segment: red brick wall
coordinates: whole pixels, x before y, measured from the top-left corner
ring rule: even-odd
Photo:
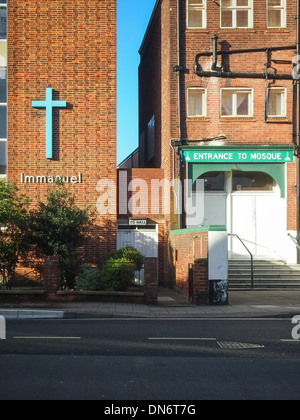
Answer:
[[[45,261],[44,272],[44,282],[45,292],[48,298],[51,299],[55,299],[60,285],[60,267],[59,269],[60,264],[59,259],[58,257],[52,257],[46,257]]]
[[[173,264],[172,270],[176,286],[180,288],[183,293],[187,296],[189,295],[189,267],[191,263],[193,267],[193,282],[194,286],[193,295],[193,303],[207,303],[209,287],[208,280],[208,232],[187,232],[183,231],[183,233],[174,234],[170,235],[170,246],[171,260]]]
[[[126,216],[130,217],[134,217],[162,219],[164,218],[163,198],[163,189],[160,187],[160,195],[154,194],[156,190],[152,191],[152,187],[155,187],[155,180],[158,182],[164,180],[164,171],[161,169],[155,169],[149,168],[143,169],[139,168],[137,169],[122,169],[118,170],[118,216],[122,217]],[[124,211],[126,206],[127,211],[124,215],[123,208],[124,203]],[[136,209],[135,213],[130,212],[131,209]],[[127,197],[127,205],[123,202]],[[125,180],[127,180],[127,185],[125,184]],[[127,188],[127,194],[124,188]],[[123,203],[119,203],[121,199]],[[159,211],[152,212],[157,209]],[[145,199],[139,199],[143,197]]]
[[[20,184],[20,174],[53,176],[60,175],[77,176],[82,173],[82,184],[68,185],[76,197],[77,204],[83,207],[89,206],[95,211],[97,197],[96,186],[99,179],[108,178],[116,181],[116,0],[29,0],[10,0],[8,6],[8,179],[18,185],[22,193],[29,195],[34,206],[38,200],[43,200],[50,184]],[[116,215],[104,216],[99,215],[93,230],[93,237],[86,250],[88,260],[98,261],[116,248]],[[36,109],[32,107],[32,100],[45,100],[46,90],[50,86],[54,91],[54,99],[66,100],[69,107],[54,112],[53,137],[56,145],[54,149],[55,160],[46,160],[46,117],[44,109]]]
[[[144,270],[145,270],[144,288],[145,298],[145,302],[154,304],[157,303],[158,293],[158,272],[157,259],[155,258],[145,258]]]
[[[164,170],[156,168],[140,168],[136,169],[118,169],[118,218],[120,223],[127,222],[129,217],[142,219],[147,218],[158,224],[158,273],[159,284],[168,284],[170,279],[169,261],[168,252],[168,248],[164,245],[168,243],[168,234],[169,230],[168,215],[164,213],[163,201],[165,197],[164,191],[161,187],[158,194],[154,194],[152,182],[155,180],[160,181],[164,180]],[[138,185],[144,185],[147,193],[146,199],[140,201],[141,191]],[[132,213],[129,210],[130,200],[135,200],[138,212]],[[123,203],[120,207],[120,200],[126,200],[126,213],[120,212],[123,208]],[[133,180],[132,187],[134,191],[129,191],[129,187]],[[152,212],[152,208],[160,210],[154,213]],[[172,197],[172,190],[169,195]],[[127,184],[124,183],[127,178]]]
[[[231,50],[263,47],[296,45],[296,0],[290,1],[287,6],[287,29],[267,29],[266,16],[266,0],[254,0],[254,29],[220,29],[220,2],[207,1],[207,29],[199,30],[186,29],[186,1],[180,1],[180,25],[181,63],[187,70],[178,76],[172,69],[177,63],[177,29],[176,25],[177,11],[177,0],[161,0],[141,48],[140,83],[140,103],[148,112],[140,111],[140,133],[145,127],[152,114],[158,115],[156,127],[156,143],[157,151],[156,158],[151,162],[145,162],[145,166],[163,167],[166,177],[173,178],[173,161],[170,140],[178,138],[178,105],[177,82],[180,77],[180,95],[182,108],[181,121],[182,138],[196,139],[211,138],[222,134],[226,136],[225,145],[249,144],[264,145],[276,144],[289,145],[293,144],[292,131],[293,112],[292,108],[293,96],[293,81],[277,81],[269,80],[267,87],[287,87],[287,121],[265,122],[265,80],[243,79],[201,78],[194,74],[194,62],[196,54],[207,51],[212,51],[212,36],[218,34],[218,50],[223,42],[230,46]],[[254,89],[254,117],[249,119],[228,119],[220,118],[220,89],[224,87],[248,87]],[[265,72],[266,64],[266,53],[253,53],[230,56],[230,70],[238,72]],[[188,87],[202,87],[207,89],[207,118],[187,118],[187,91]],[[288,229],[296,230],[296,193],[294,187],[297,183],[296,174],[296,165],[289,164],[287,172],[288,188],[288,210],[287,217]],[[270,72],[292,74],[292,58],[295,54],[295,50],[273,52]],[[205,70],[210,70],[212,57],[199,60]],[[168,219],[173,230],[178,227],[177,218],[172,216]],[[175,173],[177,178],[177,159],[175,159]],[[186,173],[183,166],[182,173]],[[219,55],[219,66],[221,60]]]

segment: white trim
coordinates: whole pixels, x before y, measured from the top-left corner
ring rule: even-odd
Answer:
[[[207,27],[207,0],[203,0],[204,6],[202,7],[200,7],[203,13],[202,14],[202,25],[200,26],[189,26],[189,1],[191,0],[187,0],[186,5],[186,20],[187,18],[186,25],[187,29],[206,29]]]
[[[187,88],[187,117],[189,118],[206,117],[207,115],[207,90],[206,88],[196,87],[189,87],[191,88]],[[189,108],[189,91],[191,91],[192,90],[197,90],[202,92],[202,112],[201,116],[200,114],[190,115]]]
[[[248,6],[237,6],[237,0],[232,0],[233,5],[229,7],[226,7],[227,10],[232,10],[232,17],[233,19],[232,26],[223,26],[222,23],[222,13],[223,9],[225,9],[222,5],[222,0],[221,0],[220,15],[220,28],[223,29],[253,29],[253,0],[247,0],[249,1]],[[243,27],[237,26],[237,11],[240,10],[248,10],[248,25],[247,27]]]
[[[287,88],[281,87],[271,87],[269,88],[268,88],[267,107],[267,117],[270,118],[286,118],[287,116]],[[281,115],[273,115],[269,114],[269,92],[272,91],[276,91],[274,90],[282,91],[280,92],[284,93],[284,98],[282,102],[281,100]]]
[[[269,0],[266,0],[267,12],[267,17],[266,15],[267,23],[267,27],[268,29],[285,28],[287,27],[287,18],[286,20],[287,11],[286,0],[281,0],[281,5],[279,6],[273,6],[269,5]],[[281,26],[269,26],[269,9],[276,10],[281,10]]]
[[[253,107],[254,101],[254,93],[253,88],[221,88],[220,91],[220,117],[223,118],[253,118],[254,112],[254,105]],[[249,111],[248,115],[237,115],[237,100],[236,93],[250,93],[248,107],[249,105]],[[233,108],[234,114],[232,115],[223,115],[222,112],[222,95],[223,91],[232,91],[233,93]]]

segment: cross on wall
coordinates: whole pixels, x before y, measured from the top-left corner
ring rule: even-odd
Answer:
[[[46,159],[53,159],[53,108],[67,108],[67,101],[61,101],[53,100],[53,88],[46,88],[46,101],[32,101],[32,108],[46,108]]]

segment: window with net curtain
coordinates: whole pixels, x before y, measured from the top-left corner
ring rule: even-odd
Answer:
[[[285,118],[287,117],[286,106],[286,89],[284,88],[269,88],[268,91],[268,117],[274,117]]]
[[[253,0],[221,0],[221,28],[251,28],[253,25]]]
[[[286,0],[267,0],[267,27],[270,28],[279,28],[286,27]]]
[[[206,28],[206,0],[188,0],[187,3],[187,27],[190,28]]]
[[[221,89],[221,117],[252,117],[253,113],[252,109],[253,95],[252,89]]]
[[[189,88],[187,93],[188,99],[188,117],[202,117],[206,116],[206,90],[202,88]]]

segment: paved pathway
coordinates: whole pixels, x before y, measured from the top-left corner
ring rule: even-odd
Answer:
[[[57,302],[25,303],[21,305],[11,304],[0,304],[0,315],[10,318],[109,318],[116,317],[177,318],[232,317],[236,318],[263,317],[292,317],[295,315],[300,315],[300,290],[289,291],[285,290],[281,291],[231,291],[229,305],[227,306],[197,306],[191,305],[185,297],[178,293],[161,287],[160,291],[158,305],[152,305],[121,303],[77,302]]]

